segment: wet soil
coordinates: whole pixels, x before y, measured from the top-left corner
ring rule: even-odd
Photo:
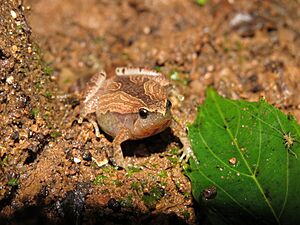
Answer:
[[[98,166],[106,160],[105,150],[110,148],[110,142],[103,136],[96,139],[92,125],[85,121],[80,125],[74,122],[78,114],[81,92],[91,75],[104,69],[111,77],[116,66],[138,66],[156,69],[166,74],[173,83],[173,115],[183,123],[192,122],[199,104],[204,100],[206,87],[212,86],[221,94],[229,98],[256,101],[261,97],[287,113],[292,113],[300,122],[300,100],[298,96],[300,75],[300,2],[295,0],[275,1],[256,1],[212,0],[202,7],[193,0],[163,0],[159,1],[119,0],[63,0],[28,0],[24,2],[4,0],[0,7],[0,168],[0,220],[5,224],[159,224],[201,224],[197,206],[191,197],[191,186],[178,161],[181,144],[169,129],[158,135],[143,140],[124,143],[123,150],[127,162],[134,165],[126,170],[118,169],[109,164],[102,167]]]

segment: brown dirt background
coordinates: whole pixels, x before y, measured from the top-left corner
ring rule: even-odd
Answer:
[[[256,101],[263,96],[269,102],[287,113],[292,113],[300,122],[300,100],[298,96],[300,76],[300,2],[295,0],[265,1],[211,0],[202,8],[193,0],[143,0],[88,0],[38,0],[14,1],[3,0],[0,7],[0,198],[0,224],[64,224],[200,224],[202,215],[191,196],[191,185],[184,175],[178,162],[178,150],[181,144],[169,129],[160,135],[139,141],[126,143],[123,147],[126,159],[137,167],[126,170],[119,170],[109,165],[99,168],[91,156],[99,162],[105,159],[104,150],[110,145],[104,138],[96,139],[91,124],[84,122],[81,126],[73,122],[76,117],[80,100],[80,92],[91,75],[103,69],[111,76],[116,66],[138,66],[158,69],[172,78],[174,86],[173,114],[184,123],[194,119],[198,104],[203,101],[206,87],[212,86],[221,94],[229,98]],[[237,20],[240,16],[249,19],[245,21]],[[73,159],[80,159],[81,163],[75,163]]]

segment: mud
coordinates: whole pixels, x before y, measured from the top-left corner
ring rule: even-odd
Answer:
[[[299,29],[300,25],[299,2],[294,0],[278,1],[236,1],[212,0],[202,7],[192,0],[164,0],[160,1],[118,0],[87,1],[81,0],[28,0],[24,2],[4,0],[0,7],[0,161],[0,220],[5,224],[146,224],[200,224],[198,209],[191,196],[191,185],[183,173],[178,159],[181,142],[168,130],[153,137],[138,141],[125,143],[123,147],[127,162],[134,165],[127,170],[119,170],[110,165],[98,167],[106,159],[105,150],[111,147],[105,137],[96,138],[91,124],[85,121],[81,126],[75,122],[82,89],[91,75],[103,69],[111,76],[116,66],[139,66],[153,68],[166,74],[172,81],[174,88],[172,100],[173,104],[173,114],[184,123],[193,121],[199,104],[203,101],[206,87],[213,86],[221,94],[227,97],[255,101],[264,96],[267,101],[284,111],[293,114],[300,122],[300,101],[298,97],[300,74],[300,38]]]

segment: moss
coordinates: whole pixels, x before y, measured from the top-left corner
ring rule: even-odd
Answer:
[[[163,170],[159,172],[158,175],[158,176],[162,178],[166,178],[167,176],[167,171]]]
[[[93,39],[92,40],[95,44],[99,44],[100,45],[104,43],[105,41],[104,37],[100,36],[98,36]]]
[[[154,70],[158,72],[162,72],[162,67],[160,66],[156,66],[155,65]]]
[[[190,193],[187,191],[186,190],[183,194],[185,199],[186,199],[190,198]]]
[[[113,184],[114,183],[116,187],[121,187],[123,184],[123,182],[119,180],[113,180]]]
[[[206,5],[207,1],[208,0],[196,0],[196,3],[200,6],[202,6]]]
[[[126,175],[129,177],[131,177],[133,174],[141,171],[141,168],[137,167],[129,167],[128,166]]]
[[[45,112],[43,116],[42,116],[45,121],[48,121],[49,120],[50,112]]]
[[[50,135],[52,138],[56,138],[62,136],[62,133],[58,131],[54,131],[50,133]]]
[[[16,31],[20,33],[23,31],[23,27],[22,24],[17,24],[16,27]]]
[[[155,209],[155,206],[160,199],[165,195],[165,190],[159,185],[157,185],[152,188],[151,188],[149,192],[144,193],[144,196],[143,194],[142,199],[145,205],[148,209]]]
[[[168,75],[170,79],[178,82],[185,86],[189,84],[189,80],[187,76],[184,74],[179,72],[178,70],[174,69],[173,70],[172,69]]]
[[[177,182],[176,180],[175,185],[178,190],[180,190],[180,186],[181,184],[178,180]]]
[[[104,175],[100,175],[96,176],[96,178],[91,182],[95,185],[104,185],[105,183],[105,181],[104,183],[105,179],[109,178],[108,177]]]
[[[141,180],[140,183],[141,187],[143,188],[147,186],[148,185],[148,181],[146,180]]]
[[[37,90],[39,91],[43,89],[43,86],[40,82],[36,82],[34,85]]]
[[[230,51],[229,47],[224,47],[223,50],[226,54],[227,53]]]
[[[179,155],[180,151],[179,148],[172,148],[170,151],[170,153],[173,155],[177,155],[175,156]]]
[[[9,160],[7,155],[3,156],[5,157],[0,158],[0,168],[6,166],[8,164],[8,160]],[[0,149],[1,151],[1,147]]]
[[[166,187],[167,185],[167,183],[165,182],[161,182],[160,185],[162,187]]]
[[[237,41],[235,43],[235,47],[237,51],[241,51],[243,47],[241,42]]]
[[[48,76],[51,76],[54,72],[53,66],[52,68],[49,64],[46,64],[43,68],[43,73]]]
[[[132,182],[131,185],[131,189],[137,191],[139,191],[141,189],[140,186],[139,182]]]
[[[38,114],[39,116],[40,110],[36,108],[32,108],[34,109],[31,109],[30,113],[33,118],[37,118]]]
[[[182,212],[182,214],[185,220],[188,220],[190,217],[191,216],[189,212],[185,210],[185,211]]]
[[[104,189],[100,191],[101,194],[105,194],[109,193],[109,190],[108,189]]]
[[[130,57],[129,54],[125,53],[122,53],[122,56],[121,56],[124,61],[130,61]]]
[[[119,201],[122,207],[127,208],[132,208],[133,206],[133,198],[132,194],[128,194],[126,198],[120,199]]]
[[[53,98],[52,97],[52,93],[50,91],[46,91],[44,94],[45,97],[49,99]]]
[[[18,180],[17,178],[13,178],[9,180],[7,184],[7,185],[12,186],[17,186],[19,181]]]
[[[178,157],[174,156],[167,156],[167,159],[173,164],[171,165],[176,165],[177,164],[179,160]]]
[[[108,164],[107,165],[101,168],[104,174],[105,173],[109,173],[114,171],[115,169],[116,168]]]

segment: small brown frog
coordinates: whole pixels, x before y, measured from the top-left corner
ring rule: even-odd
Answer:
[[[100,136],[98,124],[103,131],[114,138],[112,143],[113,151],[110,157],[113,164],[121,167],[125,167],[124,159],[121,147],[121,143],[127,140],[133,140],[140,139],[154,135],[177,123],[172,120],[171,109],[172,104],[168,99],[168,88],[170,84],[166,77],[161,73],[151,70],[140,68],[133,68],[119,67],[115,71],[116,75],[106,80],[106,72],[100,72],[92,77],[85,90],[84,99],[81,105],[80,117],[78,121],[80,123],[91,113],[96,113],[97,122],[88,118],[95,128],[96,137]],[[183,154],[181,160],[184,158],[188,159],[193,153],[190,147],[185,131],[179,132],[179,137],[184,146]]]

